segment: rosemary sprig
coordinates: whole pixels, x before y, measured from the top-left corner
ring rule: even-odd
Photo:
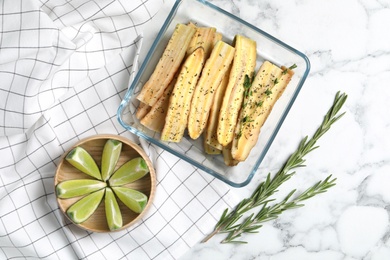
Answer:
[[[229,233],[222,243],[234,242],[239,243],[246,243],[244,242],[235,240],[244,233],[254,233],[262,227],[261,223],[277,218],[283,211],[303,206],[302,201],[324,192],[335,185],[335,179],[330,180],[330,176],[299,195],[294,199],[290,200],[291,196],[295,193],[295,190],[291,191],[287,197],[281,201],[271,206],[267,205],[275,200],[270,198],[282,184],[291,178],[296,173],[291,170],[300,167],[304,167],[305,160],[304,157],[309,153],[318,148],[316,143],[330,128],[334,123],[342,117],[345,113],[337,115],[347,98],[347,94],[337,92],[333,103],[324,118],[320,126],[309,141],[307,136],[301,141],[296,151],[289,157],[287,161],[271,180],[271,173],[268,173],[266,180],[260,183],[256,189],[249,198],[244,199],[229,213],[229,209],[225,209],[213,232],[203,239],[202,242],[207,242],[210,238],[219,233]],[[260,206],[262,206],[259,212],[255,215],[253,214],[248,217],[240,224],[236,224],[243,216],[243,214]]]
[[[245,219],[243,223],[233,226],[223,232],[225,233],[229,233],[228,236],[220,243],[247,243],[244,241],[238,241],[237,239],[244,233],[257,233],[258,229],[262,227],[262,223],[272,220],[276,219],[283,211],[300,207],[304,206],[301,202],[310,198],[318,194],[326,192],[330,188],[335,185],[336,178],[329,180],[333,176],[331,175],[324,180],[317,183],[305,191],[300,194],[295,198],[291,200],[290,199],[296,190],[291,191],[283,200],[271,206],[268,206],[268,201],[264,203],[260,211],[256,215],[252,214]]]

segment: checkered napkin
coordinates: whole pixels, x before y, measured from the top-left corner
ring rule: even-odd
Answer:
[[[136,68],[136,60],[142,37],[142,32],[146,33],[149,22],[163,4],[163,0],[72,0],[2,0],[0,4],[0,211],[0,259],[177,259],[211,230],[223,210],[235,203],[228,187],[176,157],[125,131],[117,122],[116,111],[127,89],[129,81]],[[60,211],[55,199],[53,178],[60,156],[80,139],[100,133],[108,133],[122,135],[140,144],[152,159],[156,169],[158,182],[155,199],[152,206],[142,220],[127,230],[110,233],[91,233],[77,227],[68,221]]]

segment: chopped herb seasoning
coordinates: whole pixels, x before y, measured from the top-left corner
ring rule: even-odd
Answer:
[[[272,92],[270,89],[267,89],[265,92],[266,95],[269,96],[273,93]]]
[[[261,107],[263,103],[263,101],[259,101],[255,103],[256,107]]]
[[[245,76],[243,85],[244,89],[244,98],[248,97],[253,95],[253,93],[250,89],[252,85],[253,79],[254,78],[250,78],[247,74]],[[243,102],[242,106],[244,109],[244,104],[247,105],[244,103]]]
[[[243,124],[244,123],[249,123],[254,121],[255,120],[251,119],[250,118],[248,115],[246,116],[242,119]]]
[[[288,74],[286,73],[290,70],[292,70],[298,67],[296,66],[298,65],[294,64],[290,66],[290,67],[283,70],[282,75]]]

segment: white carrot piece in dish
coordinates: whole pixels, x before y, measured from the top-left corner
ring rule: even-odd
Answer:
[[[229,80],[229,76],[230,68],[228,70],[216,91],[214,97],[210,110],[210,112],[206,128],[204,132],[205,134],[204,133],[205,142],[209,145],[217,149],[222,150],[222,145],[218,142],[217,133],[218,122],[220,110],[225,93],[227,85]]]
[[[188,130],[189,136],[193,139],[197,139],[203,132],[206,126],[215,92],[222,80],[225,74],[228,70],[233,58],[235,50],[232,46],[220,40],[214,47],[209,58],[204,65],[201,76],[197,85],[196,84],[195,92],[192,99],[190,113],[188,121]]]
[[[151,106],[148,105],[142,102],[140,102],[136,112],[136,118],[140,120],[151,110]]]
[[[219,117],[218,128],[218,139],[219,143],[225,146],[233,140],[234,132],[243,98],[245,74],[250,76],[251,78],[254,73],[256,64],[256,42],[249,38],[237,34],[234,41],[235,53],[230,75],[229,81],[221,108]]]
[[[196,31],[196,28],[183,24],[177,24],[175,29],[157,65],[149,79],[143,86],[141,91],[137,97],[137,99],[146,104],[152,106],[155,104],[171,81],[179,68],[183,60],[192,37]]]
[[[194,91],[196,85],[203,67],[204,57],[205,53],[203,48],[198,48],[189,56],[186,59],[182,66],[170,98],[166,117],[165,118],[165,124],[161,134],[161,140],[163,141],[180,142],[184,134],[187,125],[189,110],[190,112],[191,101]]]
[[[200,47],[204,49],[205,54],[204,56],[206,60],[209,57],[214,45],[214,41],[216,32],[216,28],[212,27],[196,27],[196,31],[192,38],[188,48],[187,49],[187,56],[193,53],[196,49]]]
[[[169,101],[172,91],[177,79],[177,74],[168,86],[164,91],[162,95],[154,105],[150,108],[148,113],[141,119],[140,123],[152,130],[157,132],[161,132],[163,128],[165,123],[165,119],[167,112],[169,104]]]
[[[246,87],[244,94],[244,100],[237,125],[235,131],[235,135],[232,144],[232,156],[235,160],[240,161],[246,160],[250,152],[257,142],[261,128],[266,120],[276,102],[282,94],[293,76],[293,71],[284,67],[280,68],[270,62],[265,61],[260,68],[252,83],[250,83],[247,76]]]

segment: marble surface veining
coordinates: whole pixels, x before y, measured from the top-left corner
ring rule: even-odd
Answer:
[[[260,172],[247,187],[231,190],[236,195],[243,198],[250,194],[268,172],[275,173],[305,135],[312,135],[330,106],[337,91],[347,92],[349,98],[343,109],[346,113],[318,143],[320,147],[306,157],[306,168],[299,169],[294,177],[280,188],[280,197],[295,188],[302,190],[331,174],[337,178],[337,185],[327,192],[307,201],[304,207],[283,213],[277,220],[265,223],[258,233],[242,236],[249,243],[242,245],[220,244],[224,236],[218,235],[205,244],[198,244],[185,254],[182,259],[337,259],[371,259],[375,260],[390,259],[390,113],[390,0],[320,0],[316,1],[298,0],[292,1],[270,0],[212,0],[214,4],[244,19],[306,54],[311,62],[310,74],[260,168]]]

